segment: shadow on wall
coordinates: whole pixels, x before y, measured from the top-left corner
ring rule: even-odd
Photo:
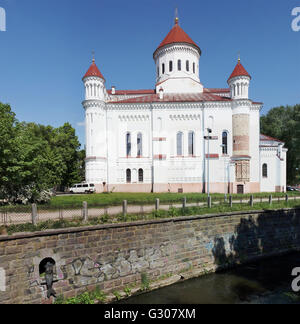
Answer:
[[[214,257],[214,261],[219,271],[237,265],[252,261],[263,256],[266,257],[290,251],[299,250],[300,244],[300,225],[299,208],[298,211],[294,210],[271,211],[260,214],[256,217],[250,216],[241,219],[240,223],[236,226],[233,234],[228,236],[219,236],[214,239],[214,244],[212,252]]]

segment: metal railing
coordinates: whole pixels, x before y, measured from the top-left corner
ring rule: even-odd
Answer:
[[[61,208],[51,209],[47,206],[37,206],[35,203],[30,206],[12,208],[0,210],[0,226],[6,226],[14,224],[22,224],[29,223],[36,225],[41,222],[65,220],[86,223],[90,222],[107,223],[121,222],[131,220],[138,220],[163,217],[172,217],[172,215],[185,215],[191,208],[205,209],[219,206],[232,207],[236,204],[242,204],[252,207],[256,204],[260,204],[265,203],[271,206],[275,202],[287,202],[290,200],[299,200],[300,207],[300,196],[291,197],[287,195],[283,197],[273,198],[271,194],[268,198],[255,198],[252,196],[234,200],[232,196],[226,196],[222,199],[209,196],[206,202],[202,200],[190,202],[184,197],[181,202],[168,203],[168,204],[160,203],[160,199],[156,198],[151,205],[145,204],[129,205],[125,199],[122,204],[123,205],[107,207],[99,206],[94,206],[89,207],[87,202],[83,202],[82,208]]]

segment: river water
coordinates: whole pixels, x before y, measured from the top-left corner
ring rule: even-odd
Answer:
[[[263,260],[249,264],[228,271],[208,275],[198,278],[180,282],[171,286],[133,297],[118,303],[120,304],[246,304],[300,304],[300,293],[293,292],[291,285],[295,277],[291,276],[293,268],[300,267],[300,253],[296,252],[291,254]]]

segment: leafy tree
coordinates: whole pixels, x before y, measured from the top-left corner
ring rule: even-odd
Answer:
[[[74,130],[70,124],[66,123],[62,127],[56,128],[40,125],[33,123],[18,122],[9,105],[0,104],[0,198],[15,202],[41,201],[45,199],[49,199],[49,189],[64,187],[82,180],[82,173],[84,157],[82,151],[80,151],[80,144]]]
[[[10,105],[0,103],[0,164],[0,185],[5,186],[9,185],[10,181],[10,176],[13,171],[14,173],[14,165],[13,161],[15,157],[16,150],[15,145],[15,126],[17,121],[14,114],[11,109]]]
[[[288,148],[287,161],[287,182],[292,185],[295,184],[300,183],[300,105],[293,106],[283,106],[274,108],[269,111],[266,115],[261,117],[261,132],[266,135],[277,138],[285,142],[285,146]]]
[[[69,123],[65,123],[62,127],[55,129],[53,139],[54,150],[58,156],[60,156],[63,162],[62,167],[63,171],[61,177],[60,186],[65,187],[72,185],[72,183],[79,182],[81,181],[81,163],[82,158],[80,152],[80,144],[76,135],[73,127]]]

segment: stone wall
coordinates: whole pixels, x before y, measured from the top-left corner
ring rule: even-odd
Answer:
[[[271,255],[300,248],[300,209],[278,211],[237,213],[217,215],[178,218],[70,229],[52,230],[37,233],[17,234],[13,236],[0,236],[0,268],[5,270],[6,291],[0,291],[0,303],[47,303],[45,282],[39,271],[40,264],[46,257],[55,260],[56,280],[54,287],[58,295],[62,294],[67,298],[99,286],[103,291],[110,292],[122,290],[127,285],[134,283],[140,285],[142,273],[146,273],[149,279],[154,280],[166,274],[183,274],[196,269],[215,270],[219,267],[227,266],[254,258]]]

